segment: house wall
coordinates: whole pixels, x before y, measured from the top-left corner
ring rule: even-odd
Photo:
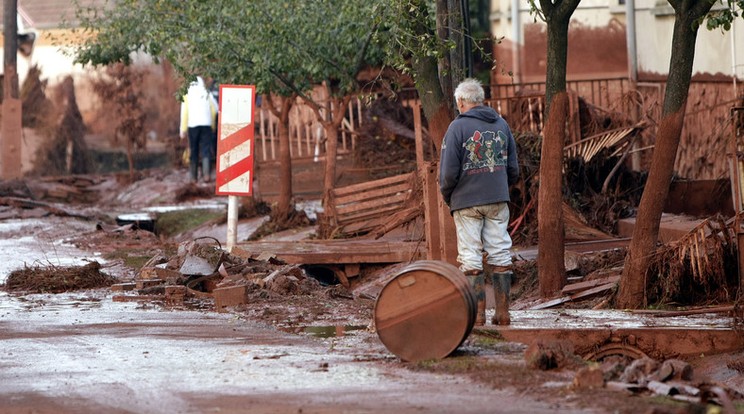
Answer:
[[[580,72],[569,63],[568,74],[569,78],[613,76],[619,71],[628,74],[626,38],[626,18],[625,7],[616,0],[583,0],[572,17],[569,42],[569,60],[592,65],[598,61],[609,60],[608,65],[595,67],[590,75],[586,74],[587,66],[582,66],[584,73]],[[492,0],[491,13],[492,33],[498,38],[503,38],[502,42],[494,47],[499,68],[505,73],[496,73],[493,78],[499,82],[518,82],[544,80],[545,33],[544,22],[530,12],[528,3],[515,0]],[[635,5],[637,64],[640,79],[668,73],[674,17],[671,7],[664,1],[658,5],[656,0],[636,0]],[[693,73],[744,77],[744,19],[738,18],[729,32],[718,30],[709,31],[704,26],[699,29]],[[587,28],[603,28],[607,31],[615,31],[622,27],[621,41],[603,42],[600,47],[584,47],[585,44],[592,44],[596,34]],[[511,10],[515,2],[519,8],[520,31],[515,32],[512,23]],[[625,62],[618,59],[619,55],[625,55]],[[570,34],[577,31],[583,31],[586,35],[577,34]],[[506,75],[510,71],[514,72],[515,76]]]

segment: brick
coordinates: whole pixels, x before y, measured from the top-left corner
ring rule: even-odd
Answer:
[[[177,285],[173,286],[165,286],[165,300],[166,304],[173,305],[183,305],[186,296],[187,290],[185,286],[181,285]]]
[[[157,279],[156,267],[143,267],[137,275],[136,279],[138,280],[142,280]]]
[[[247,287],[243,284],[238,286],[234,286],[214,289],[213,294],[216,311],[222,311],[223,308],[247,303]]]
[[[250,259],[252,255],[251,254],[251,253],[242,248],[241,248],[237,246],[233,246],[231,250],[230,249],[230,254],[238,257],[239,258],[246,259]]]
[[[136,283],[121,283],[117,284],[111,285],[110,289],[113,291],[130,291],[135,289],[136,287]]]

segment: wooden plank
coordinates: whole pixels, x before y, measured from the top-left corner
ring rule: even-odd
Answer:
[[[373,240],[303,240],[301,241],[269,241],[239,242],[234,249],[237,256],[255,258],[262,254],[271,255],[289,264],[338,264],[355,263],[359,264],[368,263],[401,263],[425,258],[425,251],[419,242],[392,242]]]
[[[414,219],[422,213],[422,207],[411,207],[409,208],[398,209],[391,214],[385,214],[379,217],[374,217],[364,220],[359,220],[343,225],[342,230],[343,234],[361,234],[371,232],[375,239],[379,239],[390,231]]]
[[[418,101],[414,101],[411,107],[413,113],[414,119],[414,128],[415,152],[417,163],[417,169],[421,177],[425,168],[424,161],[423,138],[422,126],[421,119],[421,110]]]
[[[354,193],[398,183],[407,181],[411,177],[413,173],[408,173],[372,181],[352,185],[334,189],[332,193],[334,197],[338,197]]]
[[[442,232],[438,220],[439,214],[437,210],[437,196],[439,192],[436,178],[438,171],[436,163],[428,163],[422,172],[423,179],[424,207],[424,223],[425,237],[427,244],[427,259],[434,260],[439,260],[443,257],[440,247],[441,243],[440,239]]]
[[[387,206],[380,206],[374,209],[365,211],[357,212],[351,215],[341,216],[338,217],[338,222],[341,224],[347,224],[355,221],[366,220],[371,218],[378,217],[385,214],[396,211],[403,207],[400,205],[389,205]]]
[[[404,183],[396,185],[364,192],[351,194],[346,196],[338,197],[334,198],[334,202],[337,207],[344,205],[376,198],[390,194],[394,194],[402,192],[409,193],[411,192],[411,186],[407,183]]]
[[[344,205],[336,205],[336,211],[339,216],[343,216],[348,216],[354,213],[366,210],[379,208],[392,205],[397,206],[401,206],[408,197],[410,193],[400,193],[384,197],[380,197],[370,201]],[[339,217],[339,221],[342,219]]]
[[[365,233],[380,227],[383,223],[384,225],[385,217],[374,217],[364,220],[356,220],[352,222],[342,225],[341,231],[343,234],[352,235]]]
[[[566,285],[562,290],[562,294],[569,294],[581,291],[598,286],[609,283],[615,283],[619,282],[621,275],[617,275],[615,276],[611,276],[585,281],[575,283]]]
[[[409,222],[420,215],[422,211],[422,207],[418,206],[400,210],[388,218],[378,227],[373,229],[375,238],[381,238],[383,235],[397,227]]]
[[[553,307],[568,302],[580,299],[584,299],[589,297],[603,292],[612,289],[617,285],[613,282],[609,283],[571,295],[562,297],[544,302],[540,304],[534,306],[530,308],[534,310],[545,309]]]

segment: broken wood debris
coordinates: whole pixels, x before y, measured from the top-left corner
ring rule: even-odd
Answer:
[[[612,130],[602,132],[580,140],[574,143],[565,146],[564,153],[567,158],[575,157],[580,158],[585,162],[589,161],[602,150],[614,147],[617,147],[613,155],[622,151],[630,142],[629,137],[630,137],[645,127],[642,123],[634,126],[617,128]]]
[[[617,276],[612,276],[584,281],[571,284],[569,284],[563,287],[562,292],[564,294],[571,294],[599,286],[604,285],[611,283],[617,283],[620,279],[620,275],[615,275]]]
[[[649,292],[649,296],[656,296],[657,302],[678,302],[679,298],[691,296],[701,296],[709,301],[727,302],[732,299],[727,283],[726,257],[734,257],[736,249],[733,234],[737,234],[734,224],[738,224],[740,220],[726,220],[719,214],[704,220],[677,241],[664,246],[656,251],[651,260],[649,275],[657,275],[649,281],[649,286],[653,285],[656,289]]]
[[[599,294],[608,292],[616,288],[621,276],[607,276],[609,277],[600,278],[582,282],[567,285],[563,288],[562,292],[564,296],[537,304],[529,308],[534,310],[551,308],[568,302],[581,300],[589,298]]]
[[[0,205],[14,207],[23,210],[28,210],[39,209],[47,213],[42,215],[53,215],[65,217],[73,217],[87,219],[91,217],[64,209],[45,202],[28,199],[13,197],[0,197]],[[24,214],[21,212],[17,212],[11,217],[3,217],[6,218],[25,218]]]

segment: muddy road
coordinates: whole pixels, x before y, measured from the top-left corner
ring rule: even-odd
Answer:
[[[19,294],[0,291],[0,414],[11,413],[297,413],[457,412],[464,413],[507,412],[541,413],[578,412],[575,406],[535,398],[515,389],[500,390],[474,382],[463,376],[412,370],[385,349],[373,331],[365,326],[370,320],[348,319],[354,328],[343,331],[343,318],[332,319],[341,325],[328,333],[328,326],[283,331],[270,321],[287,315],[250,312],[215,312],[211,303],[173,309],[156,300],[115,302],[116,293],[107,288],[54,294]],[[104,263],[104,269],[126,280],[134,271],[104,260],[100,251],[81,249],[70,243],[70,237],[95,233],[95,222],[55,216],[39,218],[0,221],[0,285],[11,271],[29,266],[58,266],[81,265],[93,259]],[[520,364],[522,350],[518,347],[511,352],[514,363]],[[300,307],[295,303],[274,303],[281,309]],[[341,304],[331,315],[344,313]]]
[[[527,367],[525,345],[492,336],[487,332],[475,331],[453,355],[441,361],[403,363],[385,348],[371,325],[374,301],[323,287],[307,295],[278,295],[272,292],[257,292],[250,303],[218,313],[210,299],[189,301],[185,306],[167,305],[157,294],[121,301],[122,294],[107,288],[51,294],[10,293],[0,289],[0,414],[101,413],[595,413],[687,412],[696,406],[639,393],[630,394],[601,387],[583,390],[571,386],[584,362],[548,371]],[[0,220],[0,285],[4,284],[9,273],[25,266],[58,266],[81,265],[93,260],[102,263],[102,270],[124,282],[132,281],[138,271],[125,263],[131,259],[146,260],[163,252],[167,241],[151,234],[97,230],[102,213],[129,212],[159,203],[174,204],[169,198],[186,179],[183,174],[152,177],[111,192],[91,209],[90,220],[49,215]],[[722,359],[707,358],[695,367],[740,391],[740,368],[744,363],[744,351]],[[224,224],[215,224],[186,233],[186,238],[226,235]],[[242,237],[257,227],[264,219],[260,217],[239,223]]]
[[[109,292],[104,290],[52,295],[35,294],[18,297],[0,294],[0,412],[5,413],[292,413],[386,412],[409,413],[432,412],[451,413],[522,412],[536,413],[577,412],[575,407],[561,407],[549,402],[540,402],[510,390],[494,390],[457,376],[414,372],[403,367],[379,346],[364,340],[371,334],[363,331],[325,339],[286,333],[235,315],[208,311],[167,310],[145,303],[113,302]]]

